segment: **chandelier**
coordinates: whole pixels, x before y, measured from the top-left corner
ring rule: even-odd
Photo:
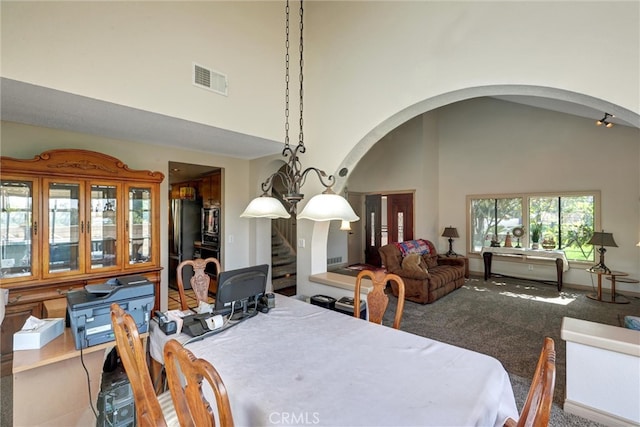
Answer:
[[[318,221],[340,220],[345,221],[355,221],[360,220],[345,198],[335,193],[332,188],[335,183],[335,177],[315,167],[303,168],[299,155],[305,152],[303,124],[303,0],[300,0],[299,87],[299,135],[297,147],[292,148],[289,141],[289,1],[287,0],[285,9],[286,19],[286,46],[285,61],[286,66],[285,77],[285,146],[281,154],[286,160],[286,166],[273,173],[261,185],[263,194],[251,201],[241,216],[247,218],[290,218],[291,214],[296,214],[297,204],[305,197],[300,191],[310,173],[315,174],[325,189],[322,193],[311,198],[297,218]],[[280,180],[285,188],[281,197],[289,203],[289,213],[278,199],[272,196],[275,179]]]

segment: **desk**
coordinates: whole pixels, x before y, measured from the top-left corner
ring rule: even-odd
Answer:
[[[32,350],[18,350],[14,352],[13,365],[13,426],[83,426],[96,425],[96,418],[89,405],[87,375],[81,363],[81,351],[76,349],[73,335],[70,328],[65,328],[64,333],[40,349]],[[115,345],[114,341],[85,348],[82,352],[82,359],[89,373],[91,388],[92,405],[97,411],[96,404],[100,390],[102,372],[105,356]],[[148,333],[143,333],[140,337],[146,340]]]
[[[259,314],[219,334],[186,345],[196,356],[211,361],[219,372],[228,390],[235,424],[240,426],[311,424],[321,426],[414,426],[471,425],[502,426],[507,416],[517,419],[518,413],[508,375],[499,361],[489,356],[358,319],[276,294],[276,307],[267,314]],[[150,349],[152,357],[162,361],[160,350],[168,338],[151,323]],[[190,337],[179,334],[178,340],[183,342]]]
[[[616,300],[616,292],[615,288],[616,282],[616,278],[619,277],[628,276],[628,274],[623,272],[615,271],[606,272],[602,271],[593,271],[589,269],[587,271],[591,273],[597,275],[597,294],[587,294],[586,296],[591,299],[603,302],[623,304],[631,302],[627,300]],[[602,276],[606,276],[611,282],[611,295],[610,300],[606,300],[602,298]]]
[[[569,264],[564,251],[558,250],[537,250],[524,248],[502,247],[483,247],[481,252],[484,262],[484,279],[485,281],[492,276],[491,270],[492,258],[493,254],[500,256],[506,256],[517,257],[525,260],[529,258],[534,259],[555,259],[556,271],[557,281],[552,283],[557,284],[558,291],[562,291],[563,277],[563,272],[569,270]],[[531,279],[525,279],[547,283],[550,281]]]
[[[79,350],[76,350],[73,335],[70,328],[65,328],[64,333],[40,349],[34,350],[19,350],[14,352],[13,365],[13,425],[18,426],[69,426],[96,425],[95,417],[89,406],[87,375],[81,363]],[[116,344],[112,342],[83,349],[83,359],[91,378],[91,390],[94,408],[100,389],[101,376],[106,351]]]

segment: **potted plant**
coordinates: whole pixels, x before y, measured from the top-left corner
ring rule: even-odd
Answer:
[[[546,250],[551,250],[555,248],[556,244],[555,240],[553,235],[547,235],[543,240],[541,246]]]
[[[540,223],[533,223],[531,227],[531,231],[532,249],[538,249],[539,245],[540,237],[542,229],[542,224]]]

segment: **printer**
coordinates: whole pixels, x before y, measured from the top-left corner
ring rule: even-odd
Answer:
[[[76,350],[115,340],[111,322],[110,307],[112,303],[117,303],[133,317],[140,333],[146,333],[148,329],[150,316],[155,302],[155,285],[143,276],[125,276],[117,279],[113,279],[104,284],[88,285],[81,290],[67,292],[67,310],[68,322],[74,337]]]

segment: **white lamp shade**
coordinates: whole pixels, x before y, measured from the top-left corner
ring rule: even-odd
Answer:
[[[337,220],[353,222],[360,219],[355,213],[345,198],[337,194],[331,193],[322,193],[311,198],[302,211],[297,216],[298,219],[307,219],[315,221],[324,221]]]
[[[290,218],[291,216],[286,210],[281,202],[276,198],[268,196],[261,196],[252,200],[244,211],[240,216],[242,218],[267,218],[271,219],[282,218]]]

